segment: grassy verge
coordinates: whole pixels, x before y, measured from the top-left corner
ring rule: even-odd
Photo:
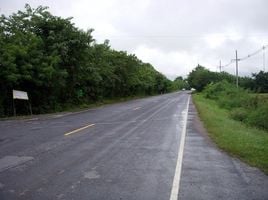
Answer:
[[[193,95],[194,102],[197,108],[199,115],[205,126],[208,131],[209,135],[216,144],[221,148],[226,151],[230,154],[244,161],[252,166],[257,167],[263,171],[268,175],[268,134],[266,131],[255,128],[250,127],[246,125],[241,122],[231,119],[228,111],[219,107],[215,101],[204,98],[200,93]]]

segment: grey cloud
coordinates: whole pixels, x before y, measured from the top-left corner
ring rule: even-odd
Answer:
[[[195,0],[112,0],[86,1],[88,0],[66,1],[29,0],[30,5],[35,7],[40,4],[49,6],[52,13],[58,15],[65,17],[73,16],[75,24],[83,29],[92,28],[96,30],[93,34],[100,42],[105,39],[109,39],[113,48],[120,50],[125,50],[131,53],[137,52],[141,46],[147,47],[146,52],[158,51],[158,58],[150,57],[141,53],[140,57],[152,62],[158,70],[172,78],[179,75],[184,75],[192,70],[197,63],[203,64],[215,71],[220,59],[224,65],[234,57],[234,52],[237,48],[239,55],[244,56],[250,53],[264,45],[268,44],[268,24],[266,20],[268,17],[268,1],[264,0]],[[262,54],[255,57],[242,62],[240,71],[242,75],[248,75],[261,69],[262,61]],[[8,1],[0,0],[1,4],[0,9],[1,13],[10,13],[22,8],[25,2],[20,0],[12,0]],[[170,56],[183,54],[188,60],[175,59],[176,61],[170,63]],[[208,39],[211,34],[222,34],[223,39],[214,39],[215,45],[211,45],[214,38]],[[232,65],[225,69],[233,74],[234,66]]]

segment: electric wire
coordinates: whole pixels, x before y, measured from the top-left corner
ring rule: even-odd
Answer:
[[[268,46],[268,45],[265,45],[263,46],[259,49],[250,54],[248,54],[248,55],[238,59],[238,61],[243,61],[256,55],[263,51],[265,51],[265,50]],[[236,59],[230,59],[232,60],[228,63],[224,65],[220,66],[222,68],[227,67],[233,63],[236,62]],[[265,59],[265,56],[262,58]],[[263,61],[264,63],[266,62],[264,61]]]

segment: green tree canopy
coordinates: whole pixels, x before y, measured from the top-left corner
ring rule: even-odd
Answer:
[[[92,36],[93,28],[86,31],[80,30],[71,22],[72,18],[63,18],[53,15],[49,12],[47,7],[40,6],[35,9],[26,4],[24,11],[20,11],[7,17],[3,15],[0,18],[0,87],[1,91],[0,102],[0,115],[7,115],[11,114],[12,107],[11,94],[12,89],[16,89],[28,91],[33,105],[33,109],[34,113],[40,113],[58,110],[62,110],[65,106],[69,105],[94,102],[107,98],[112,98],[139,95],[145,95],[168,92],[172,90],[172,82],[162,74],[158,72],[149,63],[144,63],[135,56],[126,52],[113,50],[110,46],[108,39],[101,44],[97,44]]]

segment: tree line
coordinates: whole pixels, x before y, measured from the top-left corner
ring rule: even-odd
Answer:
[[[201,91],[209,84],[225,80],[235,84],[235,77],[225,72],[218,73],[210,71],[204,67],[199,65],[188,75],[187,79],[178,76],[174,81],[169,80],[162,74],[154,69],[150,63],[144,63],[133,54],[129,54],[124,51],[117,51],[111,48],[108,39],[100,44],[96,42],[92,35],[93,29],[85,31],[78,28],[71,22],[72,18],[63,18],[53,15],[49,12],[47,7],[40,6],[36,8],[32,8],[26,3],[25,9],[9,16],[1,15],[0,20],[0,116],[12,115],[13,111],[12,98],[12,89],[27,91],[30,97],[33,111],[35,114],[56,111],[60,111],[71,105],[77,105],[94,103],[106,99],[110,99],[133,96],[138,96],[158,94],[169,92],[184,88],[188,89],[191,87]],[[268,92],[268,73],[262,71],[250,77],[239,77],[239,86],[258,92]],[[25,106],[18,106],[22,113],[25,113]]]
[[[194,88],[204,97],[211,100],[215,101],[218,106],[225,109],[228,113],[230,117],[243,123],[249,126],[257,127],[266,131],[268,130],[268,95],[259,93],[268,93],[268,72],[261,71],[258,73],[253,73],[251,77],[238,77],[239,88],[236,85],[236,78],[235,76],[225,72],[213,72],[209,70],[202,66],[198,65],[197,67],[190,72],[187,79],[190,86]]]
[[[142,62],[135,55],[122,51],[117,51],[111,48],[108,40],[100,44],[96,42],[92,35],[93,28],[86,31],[78,29],[71,21],[72,17],[66,19],[53,15],[49,12],[47,7],[40,6],[35,9],[26,4],[25,9],[9,16],[2,15],[0,19],[0,87],[1,92],[0,101],[0,116],[12,115],[12,89],[27,91],[29,93],[34,113],[42,113],[61,110],[68,105],[77,105],[83,103],[92,103],[106,99],[142,95],[147,95],[158,94],[180,89],[185,81],[180,78],[173,82],[168,79],[162,74],[155,70],[151,64]]]
[[[205,89],[209,84],[220,82],[224,80],[230,83],[236,84],[236,77],[226,72],[213,72],[204,67],[200,65],[199,65],[189,73],[187,80],[190,86],[200,92],[201,91]],[[250,90],[251,92],[262,93],[268,93],[268,72],[261,71],[258,73],[253,73],[251,77],[238,77],[239,86],[242,88]]]

